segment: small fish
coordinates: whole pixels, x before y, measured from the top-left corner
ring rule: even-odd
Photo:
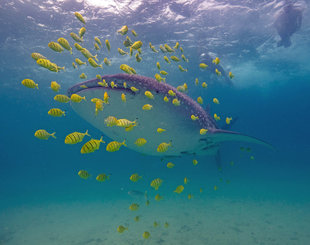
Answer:
[[[131,58],[133,54],[133,50],[130,46],[130,49],[129,54]]]
[[[164,56],[164,60],[169,64],[171,64],[171,62],[170,62],[168,57],[166,56]]]
[[[193,198],[193,195],[192,194],[188,194],[188,198],[189,200]]]
[[[158,189],[162,184],[163,180],[159,178],[157,178],[153,180],[150,185],[152,187],[156,190],[158,190]]]
[[[167,168],[172,168],[176,165],[171,162],[168,162],[167,164]]]
[[[232,117],[226,117],[226,120],[225,121],[228,126],[231,122],[232,118]]]
[[[104,173],[100,174],[96,177],[96,179],[98,182],[103,182],[107,180],[110,180],[110,175],[108,175]]]
[[[55,132],[51,134],[47,132],[47,131],[43,129],[40,129],[36,131],[34,135],[36,137],[39,139],[46,140],[51,136],[56,139]]]
[[[184,56],[186,55],[182,54],[181,57],[185,62],[189,62],[189,60]]]
[[[87,24],[86,23],[83,17],[80,13],[76,12],[74,14],[78,20],[82,22],[83,24]]]
[[[118,50],[119,54],[123,55],[127,55],[129,53],[127,52],[126,52],[120,48],[118,48]]]
[[[115,126],[117,125],[117,121],[118,121],[116,117],[110,116],[108,116],[105,120],[105,122],[106,126],[110,127]]]
[[[92,139],[84,144],[81,149],[81,154],[86,154],[94,152],[95,150],[99,150],[100,144],[101,143],[106,143],[101,139],[103,138],[102,136],[99,140],[93,139]]]
[[[121,27],[117,32],[121,34],[122,35],[126,35],[128,31],[128,27],[129,26],[125,25]]]
[[[215,73],[219,76],[221,76],[221,72],[219,71],[217,70],[219,69],[215,69]]]
[[[157,148],[157,152],[161,152],[160,153],[166,152],[171,145],[171,142],[167,143],[163,142],[164,143],[159,144]]]
[[[136,203],[134,203],[130,205],[129,208],[131,211],[137,211],[139,209],[139,205]]]
[[[87,129],[85,133],[75,132],[71,133],[68,135],[66,137],[64,142],[66,143],[64,144],[76,144],[82,141],[85,136],[91,136],[88,134],[88,130]]]
[[[96,43],[94,43],[94,46],[97,51],[101,49],[100,48],[98,44]]]
[[[132,131],[135,126],[136,125],[131,125],[127,127],[125,127],[125,131],[128,132]]]
[[[169,102],[169,98],[166,96],[165,95],[164,100],[165,102]]]
[[[142,47],[143,43],[141,41],[138,41],[134,42],[131,46],[131,48],[136,50]]]
[[[121,64],[123,65],[120,65],[120,69],[129,74],[136,74],[136,71],[131,67],[125,64]]]
[[[86,62],[82,62],[79,58],[76,58],[75,61],[79,66],[84,65],[82,64],[86,65]]]
[[[95,42],[99,45],[100,45],[101,48],[102,46],[102,44],[100,39],[98,38],[100,37],[94,37]]]
[[[70,99],[68,96],[60,94],[56,95],[56,97],[55,95],[54,100],[59,102],[62,103],[67,103],[71,100]]]
[[[117,227],[117,232],[122,233],[126,230],[128,230],[128,227],[125,227],[121,225]]]
[[[173,90],[169,90],[168,93],[170,96],[175,97],[176,95],[176,94]]]
[[[168,72],[167,72],[163,70],[161,70],[160,73],[162,75],[168,75]]]
[[[157,128],[157,132],[160,133],[162,133],[166,131],[166,130],[161,128]]]
[[[177,91],[182,92],[187,92],[188,88],[187,84],[185,82],[184,84],[177,87]]]
[[[218,99],[217,98],[213,98],[213,103],[218,104],[220,104]]]
[[[193,159],[192,162],[195,167],[198,163],[199,162],[195,159]]]
[[[132,29],[131,31],[133,35],[133,36],[137,37],[137,32],[136,34],[135,30]]]
[[[180,65],[178,65],[179,70],[182,72],[187,72],[189,70],[184,68]]]
[[[94,59],[92,58],[88,58],[88,61],[92,67],[97,68],[98,67],[102,68],[102,65],[98,65]]]
[[[50,115],[54,117],[60,117],[65,116],[65,111],[60,110],[62,109],[57,108],[53,108],[49,110],[48,113]]]
[[[202,128],[201,130],[200,128],[200,135],[205,135],[207,133],[208,129],[206,129]]]
[[[214,114],[214,118],[217,122],[218,120],[219,122],[220,118],[215,112]]]
[[[150,237],[150,233],[147,231],[145,231],[142,235],[142,236],[144,239],[148,239]]]
[[[76,66],[75,62],[72,62],[72,66],[75,70],[77,68],[77,64]]]
[[[200,63],[199,66],[200,68],[205,69],[209,66],[208,65],[204,63]]]
[[[198,86],[199,85],[199,81],[197,77],[195,80],[195,85]]]
[[[153,52],[158,53],[160,51],[156,50],[155,46],[151,45],[150,47]]]
[[[123,41],[123,45],[127,48],[130,47],[133,43],[131,39],[129,38],[131,37],[126,36],[126,38],[124,42]]]
[[[174,52],[174,48],[173,50],[168,44],[164,44],[164,49],[165,47],[166,51],[170,52]]]
[[[162,52],[165,53],[168,51],[161,45],[159,47]]]
[[[70,35],[72,38],[73,39],[77,42],[83,42],[83,38],[81,38],[75,33],[71,32]]]
[[[146,105],[143,105],[142,109],[145,110],[150,110],[154,107],[153,106],[149,104],[144,104]]]
[[[76,94],[72,94],[70,98],[72,99],[70,100],[76,103],[80,103],[83,99],[84,100],[86,101],[86,100],[85,96],[81,97],[80,95]]]
[[[106,148],[106,151],[110,152],[114,152],[119,150],[122,145],[126,146],[125,141],[125,140],[122,142],[113,141],[108,144]]]
[[[155,196],[155,200],[158,201],[159,201],[163,199],[163,197],[158,194]]]
[[[215,184],[214,189],[215,192],[218,188]]]
[[[198,116],[192,115],[191,114],[191,119],[194,121],[198,120],[200,118]]]
[[[163,78],[160,76],[161,75],[157,73],[154,75],[156,80],[159,82],[164,81],[165,83],[165,78]]]
[[[121,100],[124,102],[126,102],[126,96],[123,92],[121,95]]]
[[[92,55],[90,51],[85,48],[83,48],[80,52],[82,53],[84,57],[88,59],[91,58],[96,59],[94,60],[98,61],[97,55],[93,56],[95,55]]]
[[[77,50],[80,51],[84,48],[80,45],[81,44],[76,43],[74,45]]]
[[[217,57],[211,62],[217,65],[220,63],[220,59]]]
[[[33,59],[37,61],[39,59],[48,59],[46,57],[39,53],[32,53],[31,56]]]
[[[20,83],[23,85],[28,88],[35,88],[40,89],[38,88],[38,84],[36,84],[33,80],[29,79],[25,79]]]
[[[81,28],[80,28],[79,32],[79,36],[81,39],[84,35],[86,31],[86,29],[87,28],[83,27]]]
[[[181,60],[176,56],[171,56],[170,59],[176,62],[179,62]]]
[[[186,176],[184,179],[184,184],[188,184],[189,182],[189,180]]]
[[[106,39],[105,42],[107,48],[110,53],[111,47],[111,46],[108,39]]]
[[[61,52],[64,51],[64,50],[60,44],[55,42],[50,42],[49,44],[48,42],[48,47],[57,52]]]
[[[131,88],[130,86],[131,91],[134,92],[138,92],[140,90],[132,86]]]
[[[125,119],[118,119],[116,123],[116,126],[125,128],[131,125],[136,125],[136,121],[132,121]]]
[[[140,218],[140,216],[136,216],[134,219],[134,221],[139,222]]]
[[[202,85],[203,88],[207,88],[207,83],[205,82],[203,82]]]
[[[234,77],[233,73],[230,71],[229,74],[230,79],[233,79]]]
[[[203,188],[200,188],[200,193],[204,192],[203,191]]]
[[[81,73],[80,76],[81,79],[86,79],[87,77],[85,73]]]
[[[125,82],[123,82],[123,86],[126,90],[127,86],[127,83]]]
[[[72,49],[68,41],[66,41],[68,40],[64,38],[60,38],[57,40],[58,42],[62,47],[70,52],[71,55],[72,53]]]
[[[176,42],[175,47],[174,45],[173,49],[178,49],[179,47],[179,42]]]
[[[104,61],[105,65],[110,66],[111,64],[111,63],[105,56],[103,63]]]
[[[95,116],[97,116],[99,111],[103,111],[103,101],[99,99],[98,99],[95,104],[95,108],[96,106],[95,111]]]
[[[86,170],[80,170],[78,173],[79,176],[83,179],[87,179],[91,176],[90,175]]]
[[[183,185],[179,185],[174,191],[174,192],[179,194],[183,192],[184,188],[184,186]]]
[[[180,100],[179,100],[176,98],[175,98],[172,100],[172,104],[176,106],[180,106]]]
[[[147,140],[143,138],[138,138],[135,142],[135,144],[139,147],[145,145],[147,142]]]
[[[203,100],[202,97],[199,96],[197,99],[197,101],[199,104],[203,104]]]
[[[132,182],[136,182],[140,180],[141,178],[142,180],[142,176],[139,176],[136,172],[134,175],[133,173],[130,177],[130,179]]]
[[[137,62],[141,62],[142,60],[142,59],[137,52],[135,56]]]
[[[98,82],[98,86],[99,85],[103,87],[108,87],[108,84],[107,83],[104,79],[100,82]]]
[[[153,94],[149,91],[145,91],[145,96],[150,99],[154,99],[154,98]]]

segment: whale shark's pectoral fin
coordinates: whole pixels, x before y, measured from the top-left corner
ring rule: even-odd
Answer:
[[[207,133],[207,137],[211,139],[213,143],[220,143],[230,141],[239,141],[244,142],[253,143],[257,144],[262,145],[270,149],[274,150],[274,147],[270,144],[266,142],[251,136],[246,135],[236,132],[218,129],[212,129],[214,130],[209,130],[209,133]]]

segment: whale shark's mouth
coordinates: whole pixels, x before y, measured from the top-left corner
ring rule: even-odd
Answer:
[[[125,140],[127,147],[136,151],[149,155],[166,155],[177,156],[185,154],[196,154],[200,155],[213,154],[218,150],[219,143],[229,140],[238,140],[258,143],[262,143],[256,139],[233,132],[218,130],[210,115],[203,110],[201,106],[185,94],[180,92],[175,88],[167,84],[158,82],[154,79],[137,75],[118,74],[114,75],[106,75],[102,77],[109,86],[105,87],[100,85],[101,80],[95,79],[80,83],[70,88],[68,91],[69,96],[74,93],[86,97],[86,100],[79,103],[70,102],[73,110],[92,125],[100,130],[107,136],[114,140],[121,142]],[[131,121],[136,121],[136,126],[130,131],[126,131],[124,128],[115,126],[109,128],[105,123],[105,119],[110,116],[116,117],[118,119],[127,119]],[[95,104],[90,100],[93,98],[103,99],[105,91],[109,96],[109,103],[104,105],[103,110],[96,115],[95,110]],[[167,143],[171,142],[171,147],[164,153],[157,152],[158,145],[164,142]],[[143,138],[147,140],[146,144],[138,147],[135,143],[138,138]],[[153,100],[145,96],[145,91],[150,91],[154,96]],[[172,103],[172,98],[178,98],[181,105],[177,106]],[[152,110],[143,110],[142,107],[146,104],[152,105]],[[200,133],[201,128],[208,129],[208,133],[202,136]],[[168,90],[172,90],[176,95],[175,97],[168,95]],[[199,119],[195,121],[191,119],[191,115],[196,115]],[[126,95],[126,102],[122,101],[121,94]],[[166,130],[161,133],[157,132],[158,127]],[[169,102],[164,101],[165,96],[169,97]],[[135,87],[138,90],[133,91],[131,87]],[[114,88],[110,87],[113,80]]]

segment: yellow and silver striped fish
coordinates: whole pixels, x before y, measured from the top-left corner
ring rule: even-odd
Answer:
[[[50,115],[54,117],[58,117],[65,116],[65,111],[60,110],[62,109],[57,108],[53,108],[49,110],[48,113]]]
[[[83,140],[84,136],[91,136],[88,134],[88,130],[87,129],[85,133],[76,132],[70,133],[70,134],[66,136],[65,140],[65,144],[75,144],[81,142]]]
[[[34,135],[36,137],[40,139],[46,140],[51,136],[56,139],[55,134],[55,132],[51,134],[46,131],[47,130],[41,129],[39,130],[37,130]]]
[[[67,103],[71,100],[70,99],[68,96],[61,94],[59,94],[55,96],[54,99],[54,100],[59,102],[62,103]]]
[[[99,149],[100,145],[100,143],[106,143],[102,140],[102,136],[100,139],[101,140],[92,139],[84,144],[81,149],[81,154],[85,154],[94,152],[94,151]]]
[[[163,180],[159,178],[157,178],[153,180],[150,185],[152,187],[156,190],[158,190],[158,189],[162,184]]]
[[[125,141],[125,140],[122,142],[113,141],[108,144],[106,148],[106,151],[110,152],[114,152],[119,150],[122,145],[126,146]]]
[[[63,47],[58,43],[54,42],[50,42],[48,45],[48,47],[57,52],[61,52],[64,51]]]

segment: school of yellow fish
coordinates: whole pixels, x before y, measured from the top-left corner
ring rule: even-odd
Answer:
[[[81,27],[77,34],[73,32],[70,33],[71,38],[76,42],[72,46],[86,58],[85,62],[78,58],[73,58],[72,67],[76,69],[81,66],[88,64],[94,68],[99,68],[103,69],[103,63],[107,66],[111,66],[111,62],[106,56],[100,64],[97,54],[93,55],[90,51],[82,47],[84,40],[84,36],[87,31],[85,18],[79,13],[75,11],[75,16],[84,26]],[[153,53],[157,53],[161,52],[166,55],[162,58],[168,66],[176,65],[180,72],[188,72],[188,68],[184,68],[180,63],[183,60],[185,64],[189,62],[184,53],[183,49],[178,41],[173,47],[167,44],[160,45],[159,50],[149,42],[149,47]],[[118,53],[122,56],[129,55],[134,56],[137,62],[143,61],[142,54],[142,50],[143,44],[141,40],[133,41],[127,35],[123,44],[125,49],[117,48]],[[125,131],[129,131],[138,125],[135,121],[131,121],[125,118],[117,118],[111,115],[104,120],[107,127],[122,127]],[[50,71],[55,72],[65,71],[65,67],[58,66],[43,55],[39,53],[32,53],[31,56],[36,62],[40,66]],[[59,37],[56,42],[52,41],[46,45],[52,50],[56,52],[68,52],[73,55],[72,48],[69,41],[63,37]],[[99,139],[92,138],[82,145],[80,152],[83,154],[88,154],[99,150],[101,144],[105,144],[102,137]],[[63,94],[56,94],[53,99],[60,103],[82,103],[88,99],[77,94],[73,94],[69,97]],[[91,137],[87,129],[85,133],[79,132],[73,132],[67,135],[64,140],[64,144],[77,144],[83,141],[85,136]],[[109,103],[109,96],[106,91],[103,98],[90,98],[94,105],[94,114],[96,115],[104,110],[104,106]],[[162,70],[162,66],[158,60],[155,65],[158,71],[154,76],[158,82],[165,82],[169,72]],[[122,146],[126,147],[125,139],[123,142],[112,141],[106,144],[106,151],[111,152],[119,151]],[[39,129],[33,135],[39,139],[47,140],[51,137],[56,139],[55,132],[49,133],[44,129]],[[171,89],[164,98],[164,102],[169,102],[176,106],[180,106],[180,102],[173,91]],[[145,104],[141,109],[147,112],[153,109],[152,102],[156,98],[150,91],[146,91],[145,96],[150,100],[149,104]],[[52,108],[46,113],[53,117],[65,117],[67,112],[59,108]],[[179,194],[183,193],[190,181],[188,177],[184,177],[184,181],[175,187],[174,193]],[[21,82],[26,88],[39,89],[39,84],[31,79],[27,78]],[[156,178],[148,185],[156,191],[163,185],[164,181],[160,178]],[[156,150],[163,153],[169,150],[171,146],[171,142],[163,142],[158,145]],[[122,64],[119,69],[129,74],[137,74],[135,69],[126,64]],[[103,49],[103,44],[97,35],[94,39],[94,47],[96,53]],[[100,173],[94,178],[99,182],[110,181],[110,174]],[[134,183],[143,181],[143,177],[137,173],[133,173],[128,179]],[[101,81],[97,83],[104,87],[111,87],[112,89],[117,86],[112,82],[109,84],[98,75],[96,76]],[[77,173],[80,178],[86,180],[91,177],[87,170],[81,170]],[[135,143],[138,147],[142,147],[148,142],[147,139],[141,137],[136,139]],[[55,81],[52,81],[50,87],[53,91],[58,93],[62,86]],[[127,34],[129,30],[128,26],[124,25],[116,32],[123,36]],[[177,90],[184,93],[188,92],[188,83],[184,83],[176,88]],[[132,203],[129,207],[129,211],[138,211],[140,206],[138,203]],[[120,224],[116,229],[120,234],[130,229]],[[154,198],[155,201],[159,202],[165,198],[157,192]],[[112,49],[110,42],[107,38],[104,43],[108,52]],[[144,231],[141,236],[145,239],[149,239],[151,235],[149,231]],[[165,166],[170,169],[177,167],[174,163],[168,162]],[[206,69],[209,65],[200,62],[199,66],[202,70]],[[203,106],[204,100],[200,95],[196,101]],[[201,128],[199,133],[204,136],[209,130]],[[217,65],[221,62],[217,56],[212,62]],[[212,98],[214,104],[219,105],[220,102],[218,98]],[[135,30],[130,30],[134,38],[139,37]],[[208,88],[207,82],[201,82],[201,88]],[[198,160],[193,158],[192,162],[193,166],[198,166]],[[217,121],[221,120],[220,116],[215,113],[213,118]],[[231,123],[232,117],[226,117],[226,125]],[[158,128],[157,133],[165,133],[166,129]],[[146,193],[146,206],[150,206],[150,201]],[[122,93],[121,100],[126,104],[126,96]],[[87,75],[81,72],[80,79],[86,79]],[[192,120],[199,120],[199,116],[191,115]],[[141,216],[135,216],[134,221],[139,222]],[[193,198],[193,194],[188,193],[187,197],[189,200]],[[200,83],[197,77],[194,82],[197,87]],[[168,228],[170,223],[164,222],[163,227]],[[215,72],[219,77],[222,74],[216,68]],[[235,76],[230,71],[228,76],[232,79]],[[159,227],[159,223],[155,221],[152,226]],[[177,50],[181,52],[181,57],[177,57]],[[135,92],[139,90],[134,87],[129,88]],[[219,186],[214,186],[212,189],[217,190]],[[200,188],[199,192],[202,193],[204,189]],[[254,156],[251,156],[250,160],[254,160]],[[229,163],[232,167],[234,162]],[[127,87],[126,82],[123,87]]]

